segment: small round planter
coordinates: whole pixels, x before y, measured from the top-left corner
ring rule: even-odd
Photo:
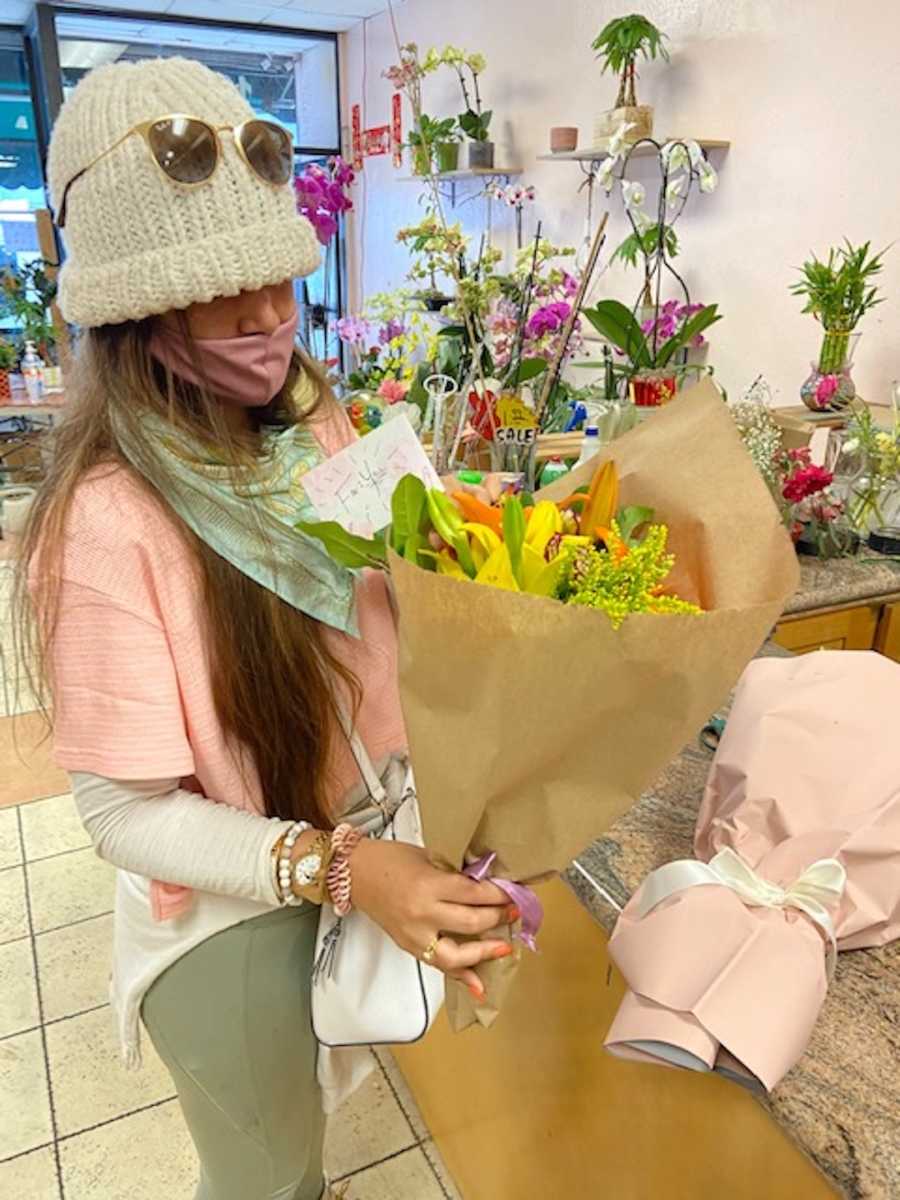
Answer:
[[[458,142],[443,142],[436,144],[435,149],[437,168],[439,173],[446,174],[459,170],[459,161],[460,147]]]
[[[573,152],[577,149],[579,131],[577,127],[553,127],[550,132],[550,148],[552,153],[562,153]]]
[[[494,143],[487,141],[482,142],[470,141],[468,147],[468,165],[471,170],[488,170],[494,168]]]
[[[452,303],[452,297],[432,293],[422,294],[421,299],[424,304],[427,311],[434,313],[438,313]]]
[[[645,105],[618,107],[601,113],[595,121],[594,132],[594,141],[597,146],[614,135],[623,124],[633,126],[627,132],[624,139],[627,145],[652,136],[654,111],[652,106]]]
[[[856,397],[856,387],[852,377],[853,356],[860,334],[849,331],[825,331],[818,362],[811,365],[811,372],[801,387],[800,394],[804,404],[813,412],[839,412],[847,408]]]

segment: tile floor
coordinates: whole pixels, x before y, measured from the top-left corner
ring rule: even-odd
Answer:
[[[144,1039],[145,1064],[141,1072],[126,1072],[119,1061],[106,994],[110,946],[113,870],[95,857],[78,820],[64,774],[53,766],[38,714],[27,711],[30,697],[12,698],[15,675],[7,610],[10,568],[0,559],[0,1198],[25,1200],[193,1200],[197,1164],[168,1075]],[[460,1200],[399,1071],[390,1055],[378,1055],[377,1069],[364,1086],[329,1122],[325,1163],[333,1179],[347,1181],[346,1200]]]

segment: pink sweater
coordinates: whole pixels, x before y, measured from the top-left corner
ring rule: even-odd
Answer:
[[[262,814],[265,810],[256,769],[235,759],[216,716],[203,629],[202,593],[195,566],[172,518],[126,468],[97,468],[78,486],[69,518],[63,558],[59,621],[53,649],[56,760],[64,769],[124,780],[177,778],[196,781],[205,797]],[[363,697],[357,727],[373,761],[406,748],[397,684],[395,634],[384,578],[367,572],[357,585],[360,641],[333,634],[335,651],[362,683]],[[359,780],[356,765],[343,739],[339,739],[328,787],[337,811],[343,794]],[[189,890],[154,882],[152,897],[154,913],[160,919],[178,914],[191,902]],[[320,440],[328,453],[339,447],[344,434],[333,426]]]

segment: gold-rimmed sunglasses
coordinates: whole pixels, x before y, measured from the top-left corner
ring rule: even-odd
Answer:
[[[253,118],[237,125],[213,125],[199,118],[177,113],[163,116],[134,126],[72,177],[66,184],[62,194],[57,220],[59,229],[65,226],[68,195],[73,185],[93,167],[135,134],[142,137],[158,167],[168,179],[181,185],[196,186],[211,179],[221,160],[220,133],[231,132],[240,155],[251,170],[264,182],[275,187],[285,186],[293,176],[293,148],[291,136],[284,128],[272,122]]]

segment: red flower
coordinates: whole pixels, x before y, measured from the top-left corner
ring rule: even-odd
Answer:
[[[833,474],[821,467],[814,465],[808,465],[797,471],[785,482],[782,493],[785,499],[792,503],[797,503],[828,488],[833,481]]]

